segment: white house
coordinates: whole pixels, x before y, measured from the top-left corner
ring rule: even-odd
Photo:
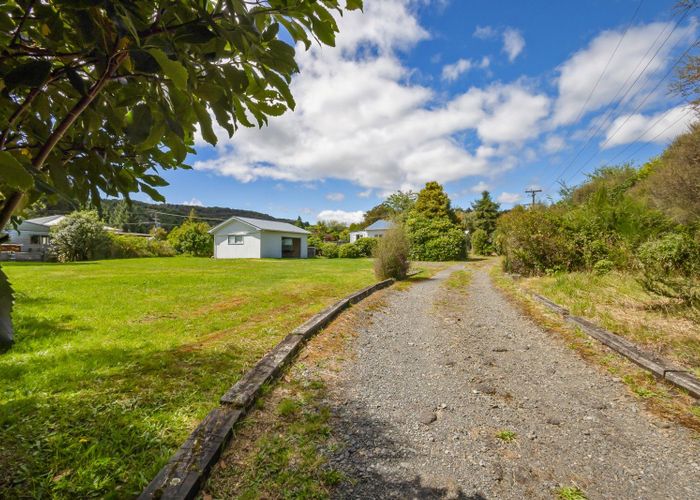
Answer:
[[[220,259],[243,258],[308,258],[308,238],[309,232],[290,223],[234,216],[214,227],[208,232],[214,236],[214,257]]]
[[[372,237],[381,237],[390,229],[392,225],[392,221],[382,220],[378,220],[373,223],[363,230],[359,231],[355,231],[350,233],[350,242],[352,243],[356,241],[361,238]]]
[[[59,223],[64,219],[65,215],[51,215],[51,216],[29,219],[22,221],[17,230],[12,229],[5,231],[10,237],[8,243],[15,245],[21,245],[23,252],[37,252],[42,253],[47,249],[50,242],[50,229]]]

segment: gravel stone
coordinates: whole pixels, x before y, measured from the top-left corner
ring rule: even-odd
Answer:
[[[364,499],[462,498],[485,499],[554,498],[558,487],[575,483],[591,498],[642,499],[699,499],[700,441],[686,428],[675,425],[663,429],[653,424],[657,419],[620,383],[614,383],[610,374],[585,362],[560,338],[543,330],[523,315],[493,287],[486,268],[474,268],[467,295],[452,293],[441,284],[460,264],[403,290],[387,290],[382,308],[364,317],[362,311],[342,369],[329,384],[329,403],[332,407],[331,425],[335,436],[346,445],[336,453],[329,452],[329,462],[348,478],[332,492],[333,498]],[[495,436],[504,429],[516,433],[516,440],[506,443]],[[423,425],[423,413],[432,415],[429,426]],[[489,395],[485,386],[499,389]]]

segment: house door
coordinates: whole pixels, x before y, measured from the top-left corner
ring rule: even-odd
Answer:
[[[282,237],[282,258],[301,258],[301,238],[292,238]]]

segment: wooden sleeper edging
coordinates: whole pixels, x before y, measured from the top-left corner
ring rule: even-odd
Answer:
[[[568,322],[578,327],[589,335],[641,367],[651,372],[656,376],[664,379],[672,384],[685,390],[696,398],[700,398],[700,380],[687,371],[682,369],[663,359],[654,356],[642,350],[638,346],[626,339],[602,328],[583,318],[571,315],[567,309],[536,293],[528,290],[533,298],[559,314]]]
[[[304,342],[313,336],[326,326],[344,310],[374,293],[393,284],[394,279],[388,279],[362,289],[337,302],[311,318],[295,329],[262,358],[220,398],[221,406],[211,411],[191,434],[180,448],[147,486],[138,498],[142,500],[159,499],[191,499],[196,497],[222,452],[232,437],[235,424],[245,416],[265,384],[277,378],[284,367],[291,361],[301,348]]]

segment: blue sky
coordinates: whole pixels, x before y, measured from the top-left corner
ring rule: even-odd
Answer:
[[[365,13],[351,13],[340,20],[341,34],[336,48],[316,47],[307,52],[297,49],[301,70],[291,86],[298,103],[296,111],[271,120],[269,128],[243,130],[230,139],[222,132],[216,149],[197,140],[197,154],[187,159],[196,169],[166,174],[171,186],[162,190],[169,201],[252,209],[287,218],[355,220],[394,189],[418,189],[429,179],[444,183],[456,206],[467,206],[486,188],[506,207],[525,200],[525,188],[540,187],[546,196],[556,196],[558,180],[577,184],[586,173],[607,162],[643,161],[660,152],[674,136],[684,131],[694,116],[681,99],[668,93],[674,62],[698,38],[694,12],[680,19],[672,0],[588,0],[577,2],[502,0],[365,0]]]

